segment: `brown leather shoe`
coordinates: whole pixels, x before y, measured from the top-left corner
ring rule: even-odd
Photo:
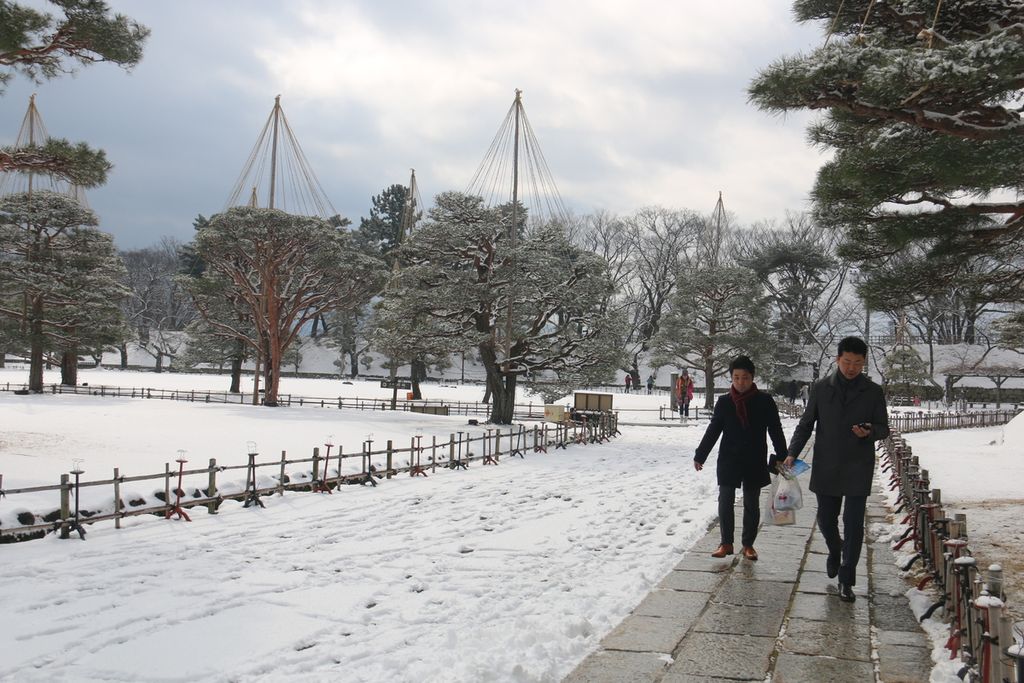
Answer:
[[[745,559],[752,561],[758,561],[758,555],[755,549],[751,546],[744,546],[742,550],[742,554]]]
[[[711,552],[711,557],[718,558],[722,558],[728,555],[732,555],[734,551],[733,545],[729,544],[721,544],[712,554]]]

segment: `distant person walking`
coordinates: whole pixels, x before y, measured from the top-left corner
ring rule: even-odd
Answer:
[[[648,395],[652,394],[655,384],[655,377],[652,373],[648,378],[646,383],[647,389],[647,393]]]
[[[800,391],[800,397],[802,401],[804,407],[806,407],[809,396],[809,388],[808,384],[802,384]]]
[[[630,392],[632,383],[632,378],[630,374],[625,374],[625,392],[628,393]]]
[[[736,489],[743,488],[742,556],[754,562],[759,558],[754,547],[760,521],[759,490],[770,483],[767,437],[771,439],[776,454],[772,462],[785,458],[786,442],[775,400],[758,389],[754,382],[755,366],[749,357],[740,355],[730,363],[731,389],[717,400],[710,422],[694,456],[694,468],[700,472],[718,438],[722,436],[717,465],[718,498],[721,544],[711,555],[717,559],[734,553],[735,514],[734,510]]]
[[[809,488],[818,496],[817,522],[828,548],[826,571],[829,578],[838,577],[839,599],[849,602],[855,601],[856,570],[863,544],[866,501],[871,491],[875,461],[874,442],[890,435],[886,403],[882,389],[863,373],[868,346],[858,337],[846,337],[838,343],[836,370],[814,384],[810,391],[809,401],[791,439],[785,465],[791,466],[815,431],[813,463]],[[838,518],[842,508],[843,536],[839,533]]]
[[[786,394],[789,402],[795,404],[798,394],[798,386],[796,380],[790,380],[787,386],[787,390]]]
[[[675,392],[680,416],[689,418],[689,407],[694,395],[694,384],[692,379],[689,374],[687,369],[683,369],[680,374],[676,382]]]

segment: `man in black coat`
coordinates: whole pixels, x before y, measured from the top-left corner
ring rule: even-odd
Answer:
[[[776,453],[774,460],[782,460],[786,451],[786,443],[776,404],[771,396],[758,390],[754,382],[755,364],[746,356],[738,356],[729,366],[732,385],[729,393],[720,397],[716,403],[712,417],[695,454],[694,466],[697,471],[701,470],[719,436],[723,438],[718,455],[717,467],[719,516],[721,536],[721,545],[711,556],[722,557],[732,554],[735,528],[734,509],[736,489],[742,486],[744,503],[742,541],[742,554],[747,560],[756,561],[758,557],[753,545],[756,538],[760,517],[759,497],[761,488],[770,484],[766,435],[770,436]]]
[[[812,470],[809,488],[818,496],[817,522],[829,550],[826,567],[829,578],[838,577],[840,598],[849,602],[856,600],[852,590],[856,582],[856,568],[863,546],[866,500],[871,491],[875,464],[874,442],[890,435],[885,398],[882,389],[863,373],[868,346],[858,337],[847,337],[839,342],[835,371],[812,385],[807,405],[791,439],[785,464],[790,467],[803,449],[816,425]],[[841,508],[843,516],[843,537],[839,533],[838,519]]]

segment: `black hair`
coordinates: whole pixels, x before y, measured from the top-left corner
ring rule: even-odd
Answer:
[[[837,356],[841,356],[845,352],[847,352],[862,356],[866,358],[868,351],[867,344],[860,337],[850,336],[842,339],[838,345]]]
[[[755,365],[749,357],[745,355],[739,355],[730,362],[729,369],[730,376],[734,370],[739,369],[748,371],[753,377],[755,374]]]

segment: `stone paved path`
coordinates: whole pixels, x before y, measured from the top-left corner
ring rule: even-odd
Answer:
[[[825,575],[826,546],[815,526],[816,501],[802,476],[806,500],[794,526],[762,527],[756,545],[761,560],[752,562],[734,557],[717,560],[708,555],[719,543],[719,528],[713,527],[623,622],[565,679],[566,683],[640,683],[644,682],[681,683],[770,680],[774,683],[864,682],[911,683],[928,682],[932,666],[929,641],[912,614],[905,593],[909,585],[899,577],[888,542],[872,539],[873,523],[890,521],[878,488],[868,502],[867,538],[858,571],[855,603],[840,602],[834,581]],[[737,509],[737,525],[741,519],[741,509]]]

